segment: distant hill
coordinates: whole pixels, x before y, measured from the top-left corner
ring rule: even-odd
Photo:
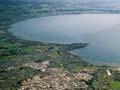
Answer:
[[[0,0],[1,1],[27,1],[32,2],[30,1],[34,2],[32,1],[37,2],[57,2],[55,1],[60,2],[120,2],[120,0]]]
[[[40,2],[40,5],[43,3],[51,7],[55,7],[54,6],[61,9],[62,8],[63,10],[63,8],[71,10],[71,9],[74,10],[82,10],[80,9],[87,10],[92,10],[100,12],[102,11],[103,12],[112,12],[112,13],[116,12],[120,12],[120,0],[0,0],[0,4],[11,4],[9,3],[14,4],[23,4],[23,2],[26,3],[37,3],[39,4]]]

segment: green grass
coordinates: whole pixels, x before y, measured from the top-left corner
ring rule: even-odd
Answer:
[[[110,86],[112,90],[120,90],[120,82],[118,81],[110,80]]]
[[[72,68],[73,73],[74,72],[79,72],[83,67],[84,66],[80,64],[75,66]]]

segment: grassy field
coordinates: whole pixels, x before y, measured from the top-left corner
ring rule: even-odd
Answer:
[[[110,82],[110,86],[112,90],[119,90],[120,88],[120,82],[118,81],[111,80]]]

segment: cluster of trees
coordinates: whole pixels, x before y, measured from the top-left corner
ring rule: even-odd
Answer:
[[[119,81],[120,83],[120,72],[116,72],[118,73],[115,73],[114,78],[115,76],[114,80],[116,81]]]
[[[33,69],[26,67],[17,67],[19,68],[15,68],[11,70],[7,71],[0,71],[0,89],[3,90],[18,90],[19,86],[20,88],[21,82],[22,80],[26,80],[26,79],[30,78],[39,72],[41,71],[37,71]]]
[[[24,47],[19,44],[15,43],[17,44],[13,44],[5,42],[3,43],[4,42],[0,43],[0,57],[9,56],[14,55],[18,55],[19,54],[20,55],[29,54],[33,52],[33,49],[30,47]]]

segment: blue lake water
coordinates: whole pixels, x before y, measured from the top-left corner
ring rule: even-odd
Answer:
[[[91,44],[87,47],[82,49],[74,50],[75,53],[80,55],[81,56],[86,60],[92,63],[102,64],[115,65],[120,65],[120,15],[118,14],[81,14],[77,15],[69,15],[53,16],[43,17],[31,19],[24,21],[19,22],[11,26],[13,27],[9,30],[12,32],[17,36],[22,38],[25,39],[36,41],[48,42],[57,43],[66,43],[85,42],[89,43]]]

